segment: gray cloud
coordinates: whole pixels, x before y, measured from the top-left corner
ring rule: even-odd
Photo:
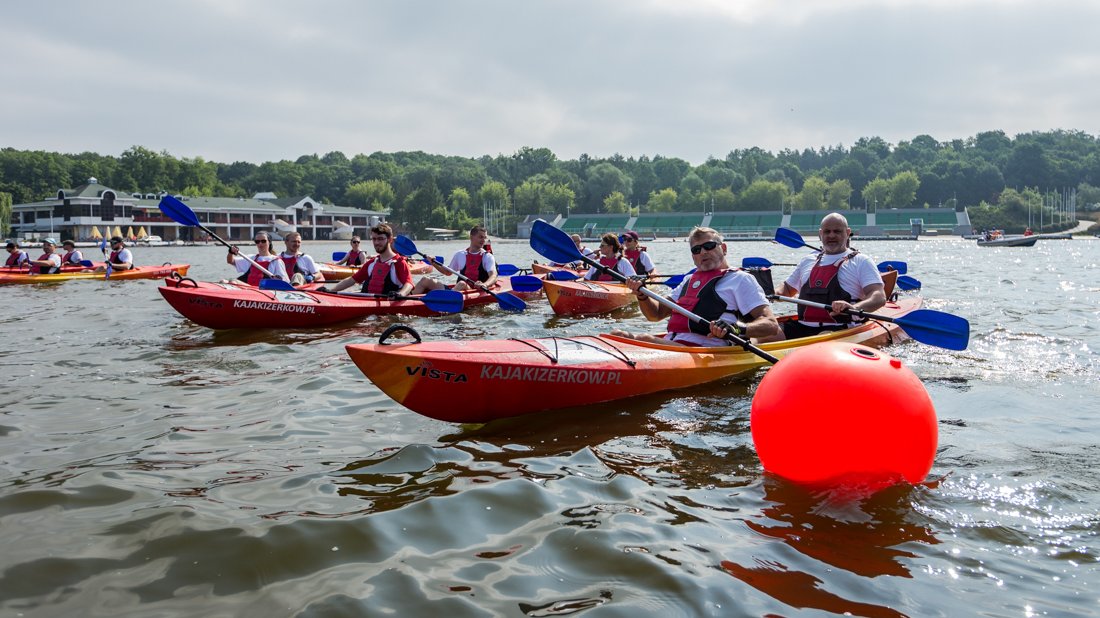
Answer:
[[[0,103],[0,147],[114,154],[136,144],[182,156],[260,162],[314,153],[413,150],[468,156],[513,152],[523,146],[547,146],[564,158],[609,154],[678,156],[697,163],[737,148],[814,148],[876,135],[893,142],[926,133],[944,141],[998,128],[1011,133],[1062,128],[1095,131],[1092,111],[1100,107],[1100,95],[1093,81],[1100,68],[1100,48],[1090,41],[1100,5],[1063,1],[1044,2],[774,1],[753,0],[543,1],[298,2],[249,0],[72,2],[4,3],[0,8],[0,32],[7,44],[0,77],[6,88]]]

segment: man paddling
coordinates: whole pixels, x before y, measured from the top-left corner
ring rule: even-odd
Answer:
[[[94,272],[104,272],[109,268],[113,271],[124,271],[134,268],[132,252],[126,246],[123,238],[119,236],[115,236],[110,239],[111,252],[107,258],[107,264],[96,268]]]
[[[361,292],[382,295],[407,295],[413,288],[413,280],[406,258],[395,253],[392,247],[393,235],[392,229],[388,224],[382,223],[370,228],[371,242],[377,255],[372,257],[351,276],[340,281],[331,287],[323,286],[317,291],[336,293],[357,284],[361,285]]]
[[[43,253],[37,260],[30,261],[31,272],[35,274],[54,274],[60,272],[62,264],[62,259],[60,255],[55,252],[56,242],[53,238],[45,238],[42,245]]]
[[[860,321],[847,314],[848,310],[873,312],[886,304],[883,281],[874,262],[869,256],[848,248],[852,232],[845,217],[838,213],[830,213],[822,219],[818,233],[823,252],[804,257],[778,291],[779,296],[797,297],[814,302],[831,305],[831,311],[799,305],[798,320],[785,321],[781,332],[769,341],[806,337],[824,332],[845,329]]]
[[[488,241],[488,234],[486,228],[481,225],[476,225],[469,230],[469,247],[455,253],[448,265],[450,269],[461,273],[484,288],[492,287],[497,278],[497,272],[495,256],[484,248]],[[428,277],[422,277],[413,290],[413,294],[423,294],[431,290],[444,289],[446,284]],[[465,281],[460,280],[454,287],[455,292],[470,289]],[[450,274],[436,265],[436,271],[445,274]]]
[[[710,322],[709,326],[693,321],[642,293],[642,281],[631,279],[625,283],[637,295],[640,308],[649,321],[657,321],[670,316],[666,335],[659,337],[647,334],[632,334],[617,329],[610,334],[655,343],[713,347],[731,344],[725,338],[727,326],[735,335],[757,339],[774,336],[780,330],[765,293],[756,279],[745,271],[731,269],[726,260],[727,248],[720,233],[711,228],[697,227],[690,234],[688,241],[696,271],[669,295],[670,300]]]

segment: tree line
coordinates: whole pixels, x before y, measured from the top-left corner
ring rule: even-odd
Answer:
[[[987,131],[970,138],[940,142],[925,134],[893,145],[878,137],[862,138],[849,148],[837,146],[771,152],[758,148],[738,149],[696,165],[676,157],[655,156],[560,159],[548,148],[525,147],[512,154],[469,158],[414,152],[304,155],[294,161],[217,163],[197,158],[181,158],[135,145],[117,157],[87,152],[76,154],[0,149],[0,220],[7,226],[11,203],[37,202],[92,178],[119,191],[150,193],[162,191],[193,196],[248,197],[259,192],[311,197],[322,202],[390,212],[390,220],[416,231],[428,226],[463,228],[481,219],[486,208],[510,222],[530,214],[856,209],[949,206],[971,208],[972,218],[1016,212],[1021,201],[1075,187],[1080,206],[1100,204],[1100,139],[1083,132],[1059,130],[1007,136],[1003,131]]]

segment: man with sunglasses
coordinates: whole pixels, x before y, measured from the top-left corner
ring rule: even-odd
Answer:
[[[253,241],[257,249],[257,254],[249,256],[254,262],[267,270],[278,279],[289,282],[289,278],[283,263],[272,250],[271,239],[267,232],[260,232],[256,234]],[[258,286],[261,280],[270,277],[243,257],[237,247],[233,246],[228,249],[227,263],[234,266],[240,274],[237,280],[252,286]]]
[[[822,219],[818,234],[823,251],[803,258],[778,291],[780,296],[797,297],[823,304],[831,304],[831,311],[799,305],[798,320],[785,321],[781,332],[773,340],[794,339],[847,328],[859,320],[847,314],[846,309],[872,312],[882,307],[886,302],[883,281],[874,262],[870,257],[849,248],[852,232],[845,217],[838,213],[830,213]]]
[[[115,236],[110,239],[111,251],[107,258],[107,264],[96,268],[94,272],[102,272],[106,271],[108,267],[113,271],[124,271],[134,268],[132,252],[126,247],[123,237]]]
[[[336,293],[355,284],[361,284],[361,292],[382,295],[407,295],[413,288],[413,279],[406,258],[395,253],[392,248],[393,234],[392,228],[388,224],[382,223],[370,228],[372,245],[378,255],[371,258],[353,275],[338,282],[331,287],[323,286],[316,291]]]
[[[696,271],[669,295],[670,300],[710,322],[706,325],[689,319],[641,292],[642,281],[630,279],[626,284],[638,297],[639,307],[650,322],[669,318],[666,334],[662,337],[645,334],[634,334],[616,330],[612,334],[656,343],[711,347],[731,344],[725,338],[728,330],[743,338],[766,338],[775,336],[779,328],[763,289],[753,276],[742,270],[730,268],[726,260],[727,248],[720,233],[710,228],[696,227],[689,236],[688,241]]]

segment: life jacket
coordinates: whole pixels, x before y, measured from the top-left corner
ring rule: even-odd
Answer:
[[[112,251],[109,256],[108,261],[111,263],[122,263],[118,259],[118,257],[122,251],[122,249],[118,250]]]
[[[260,281],[269,277],[255,265],[250,265],[250,269],[243,274],[237,279],[255,287],[259,285]],[[252,259],[253,261],[262,266],[269,263],[274,260],[269,260],[266,262],[261,262],[258,255]]]
[[[298,256],[296,255],[289,257],[280,254],[279,258],[283,261],[286,271],[288,275],[292,275],[297,272],[301,272],[297,267]]]
[[[5,266],[10,268],[19,266],[29,258],[24,251],[19,250],[10,254],[5,263]]]
[[[719,320],[724,313],[732,312],[739,321],[745,317],[738,311],[729,307],[716,291],[717,286],[722,277],[734,270],[715,270],[702,273],[696,271],[685,284],[684,291],[675,303],[708,321]],[[678,313],[673,313],[669,319],[667,330],[671,333],[686,333],[691,332],[702,335],[710,334],[709,325],[694,321]]]
[[[37,266],[40,274],[50,274],[56,272],[60,272],[58,268],[52,265],[48,266]],[[55,255],[43,253],[36,261],[41,261],[48,260],[50,255]]]
[[[482,265],[483,257],[483,253],[472,254],[467,251],[465,254],[465,264],[462,270],[462,274],[468,278],[474,280],[481,282],[488,280],[489,274]]]
[[[398,255],[389,261],[380,261],[377,256],[370,258],[364,266],[368,266],[373,262],[374,266],[367,281],[362,284],[361,291],[366,293],[377,294],[384,294],[397,291],[402,287],[393,282],[392,278],[390,275],[392,267],[400,261],[406,260],[403,256]]]
[[[837,300],[852,302],[852,296],[841,287],[839,277],[839,268],[858,252],[854,251],[849,253],[832,265],[824,266],[820,264],[823,254],[819,255],[811,271],[808,279],[799,291],[799,297],[805,300],[828,305]],[[799,305],[798,310],[798,319],[802,322],[814,322],[824,324],[844,324],[852,322],[852,317],[845,314],[834,316],[824,309]]]
[[[79,264],[79,261],[73,260],[74,256],[78,253],[76,250],[65,253],[62,259],[63,265],[75,264]]]
[[[346,264],[350,266],[360,266],[364,264],[363,257],[365,253],[359,250],[350,250],[347,254],[347,260]]]
[[[634,250],[628,249],[624,251],[624,256],[631,264],[637,274],[646,274],[641,263],[640,256],[641,258],[642,252],[646,252],[646,247],[640,245],[639,249]]]
[[[619,257],[602,257],[598,260],[600,264],[607,267],[614,271],[619,261]],[[601,271],[594,280],[597,281],[615,281],[615,278]]]

